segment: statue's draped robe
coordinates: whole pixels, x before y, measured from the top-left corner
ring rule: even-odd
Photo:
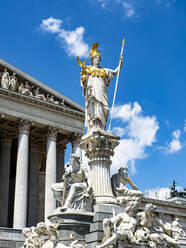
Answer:
[[[106,128],[106,124],[109,112],[109,105],[107,93],[107,87],[112,79],[114,74],[113,70],[100,68],[96,68],[96,70],[104,70],[106,75],[102,76],[96,76],[88,74],[86,91],[85,100],[85,126],[89,129],[93,128],[94,127],[96,122],[99,123],[99,126],[104,129]]]

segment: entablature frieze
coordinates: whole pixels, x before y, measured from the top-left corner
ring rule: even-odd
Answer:
[[[66,144],[69,143],[72,136],[72,133],[68,132],[64,134],[64,130],[58,129],[54,127],[50,127],[43,125],[38,125],[38,123],[32,122],[28,120],[11,118],[10,116],[5,115],[4,118],[0,118],[0,138],[4,140],[7,139],[14,139],[18,138],[20,132],[25,132],[29,134],[30,144],[34,146],[39,147],[42,151],[41,147],[43,146],[43,150],[47,149],[46,148],[47,139],[48,135],[52,138],[56,138],[57,147],[59,146],[64,149],[66,148]]]

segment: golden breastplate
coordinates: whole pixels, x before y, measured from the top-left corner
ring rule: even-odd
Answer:
[[[101,77],[106,78],[106,70],[103,68],[96,68],[92,66],[89,66],[88,71],[88,75],[90,75],[94,77]]]

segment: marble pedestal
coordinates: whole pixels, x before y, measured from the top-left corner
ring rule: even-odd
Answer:
[[[53,223],[59,223],[58,231],[60,239],[61,244],[69,245],[70,244],[72,240],[70,239],[71,235],[72,234],[76,234],[77,239],[81,242],[83,241],[86,242],[86,235],[89,233],[90,229],[90,225],[93,221],[94,213],[90,212],[74,210],[69,210],[64,212],[58,208],[53,214],[48,217],[49,220]]]
[[[110,174],[110,169],[111,161],[110,157],[114,155],[114,149],[118,146],[119,142],[118,143],[119,137],[105,131],[93,131],[83,136],[81,140],[80,147],[85,151],[85,155],[88,156],[90,169],[91,185],[93,189],[96,204],[97,203],[116,203],[116,199],[114,198],[111,185]]]
[[[94,212],[95,212],[92,224],[90,226],[90,231],[86,236],[87,248],[95,248],[96,246],[96,245],[100,244],[103,239],[104,235],[103,230],[103,220],[106,218],[110,218],[115,214],[121,213],[125,210],[123,208],[115,204],[110,204],[106,203],[108,204],[98,204],[94,205]]]

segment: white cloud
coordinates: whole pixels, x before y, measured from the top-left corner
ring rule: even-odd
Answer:
[[[173,137],[171,141],[167,146],[167,147],[164,148],[165,152],[170,153],[175,153],[182,149],[182,145],[180,141],[180,139],[181,131],[179,130],[175,130],[172,134]]]
[[[75,56],[84,57],[88,56],[88,52],[89,48],[87,44],[83,41],[83,38],[85,30],[84,27],[81,27],[77,28],[75,29],[77,30],[71,31],[62,30],[59,34],[58,38],[64,41],[65,47],[67,52],[69,56]]]
[[[163,200],[167,200],[167,199],[170,195],[170,189],[167,187],[161,187],[163,188],[158,187],[154,189],[148,189],[148,197],[151,198]]]
[[[115,107],[113,113],[113,119],[121,119],[121,125],[125,125],[126,138],[120,140],[119,146],[115,150],[115,154],[112,160],[113,164],[112,165],[112,172],[114,172],[118,169],[123,165],[127,165],[131,167],[131,171],[134,175],[135,171],[135,161],[138,159],[142,159],[148,156],[145,151],[146,147],[150,147],[156,140],[156,133],[159,128],[158,121],[157,123],[156,117],[152,116],[145,116],[143,115],[141,106],[136,102],[133,105],[130,103],[118,106]],[[124,128],[122,127],[114,127],[117,128]]]
[[[128,18],[130,18],[136,14],[136,9],[135,11],[134,2],[136,1],[133,1],[133,4],[131,0],[97,0],[98,4],[100,4],[101,7],[107,10],[111,10],[115,9],[116,6],[122,7],[121,9],[125,10],[124,11],[124,16]]]
[[[120,127],[114,127],[112,130],[113,133],[118,136],[122,137],[126,132],[124,128]]]
[[[122,5],[125,11],[125,16],[129,18],[135,15],[136,13],[136,12],[133,5],[130,3],[124,1],[123,0]]]
[[[39,29],[49,33],[56,34],[57,38],[65,49],[69,57],[70,56],[78,56],[82,58],[88,56],[88,54],[89,48],[87,43],[85,43],[84,38],[85,28],[83,27],[79,27],[74,30],[69,31],[62,28],[61,27],[63,23],[63,21],[62,20],[51,17],[50,18],[43,20],[39,27]]]
[[[44,20],[42,20],[41,26],[40,24],[40,28],[44,31],[52,33],[59,33],[61,29],[61,24],[63,23],[62,20],[57,19],[52,17],[49,18]]]

